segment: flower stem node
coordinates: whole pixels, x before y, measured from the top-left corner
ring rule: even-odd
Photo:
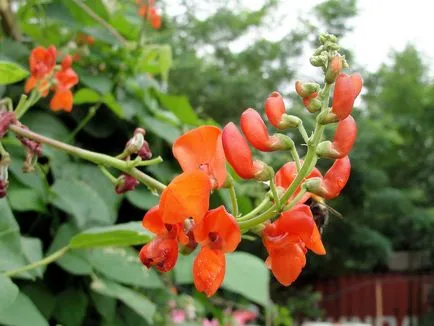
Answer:
[[[320,89],[320,85],[316,83],[304,83],[300,81],[296,81],[295,86],[296,91],[299,96],[303,98],[309,97],[310,96],[315,93],[317,93]]]

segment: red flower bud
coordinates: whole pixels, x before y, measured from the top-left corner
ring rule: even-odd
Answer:
[[[303,98],[307,98],[316,93],[320,90],[320,85],[316,83],[303,83],[299,81],[296,81],[295,86],[296,91],[299,96]],[[317,95],[313,96],[316,97],[316,96]]]
[[[320,110],[322,105],[320,100],[318,98],[318,93],[316,92],[307,97],[303,98],[303,102],[304,106],[308,109],[309,112],[314,113]]]
[[[16,122],[16,118],[15,113],[11,112],[0,112],[0,138],[4,138],[3,137],[7,132],[10,125]]]
[[[118,183],[115,188],[116,193],[119,194],[126,193],[126,192],[134,190],[135,188],[139,183],[135,178],[127,174],[122,174],[120,178]]]
[[[249,108],[242,113],[240,121],[241,127],[242,130],[249,142],[257,149],[261,151],[268,152],[280,149],[285,146],[284,145],[279,137],[275,136],[270,136],[266,126],[260,115],[256,110]]]
[[[224,127],[222,135],[222,141],[226,159],[240,177],[244,179],[252,179],[264,172],[266,165],[259,161],[253,161],[252,153],[246,140],[242,135],[234,123],[230,122]]]
[[[8,181],[6,180],[0,180],[0,198],[4,198],[7,194],[8,185],[9,185]]]
[[[326,76],[325,77],[326,81],[328,84],[332,84],[336,79],[342,69],[343,65],[343,60],[345,59],[338,54],[332,58],[331,59],[327,68]]]
[[[141,148],[137,154],[138,156],[142,158],[142,160],[148,160],[152,158],[152,152],[150,149],[148,142],[145,139]]]
[[[332,111],[339,120],[343,120],[351,113],[355,99],[360,92],[362,85],[362,80],[360,75],[356,74],[351,76],[342,73],[337,77],[336,81],[332,103]]]
[[[285,107],[282,96],[278,92],[274,92],[266,99],[265,104],[265,111],[268,118],[271,124],[275,127],[279,129],[280,129],[280,124],[282,116],[286,112]]]
[[[336,159],[341,158],[348,155],[355,141],[357,132],[357,126],[355,120],[350,114],[348,117],[338,122],[338,123],[333,141],[333,143],[329,141],[325,141],[319,144],[317,149],[317,153],[319,156]]]

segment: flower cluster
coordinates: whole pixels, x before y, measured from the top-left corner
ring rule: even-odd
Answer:
[[[231,121],[222,130],[213,126],[204,126],[191,130],[177,139],[173,146],[173,154],[184,172],[175,178],[162,192],[159,204],[147,212],[143,219],[143,226],[155,234],[155,238],[140,250],[140,259],[146,267],[154,266],[163,273],[171,270],[176,264],[179,248],[185,253],[190,253],[199,245],[200,249],[192,267],[195,287],[209,296],[213,295],[223,282],[225,271],[225,253],[234,252],[241,239],[241,233],[249,231],[259,234],[268,253],[266,264],[280,283],[288,287],[298,277],[306,263],[306,251],[310,250],[319,255],[326,255],[326,250],[321,239],[322,221],[316,220],[307,201],[321,201],[337,198],[349,179],[351,166],[348,155],[355,141],[357,129],[355,119],[350,115],[355,100],[362,88],[362,80],[359,74],[348,75],[340,72],[346,65],[345,58],[336,53],[336,39],[330,35],[323,37],[319,54],[310,59],[315,65],[322,66],[325,73],[325,84],[322,89],[319,84],[296,82],[295,88],[308,112],[317,113],[315,130],[309,138],[300,118],[288,114],[282,96],[274,91],[265,101],[265,113],[271,125],[278,129],[278,133],[271,134],[260,113],[250,107],[240,116],[240,129]],[[269,185],[270,191],[264,205],[244,215],[238,215],[233,178],[226,173],[226,160],[242,179],[264,182]],[[254,159],[250,145],[261,152],[289,151],[294,161],[287,162],[275,172],[273,168],[262,161]],[[233,205],[233,215],[229,214],[223,206],[213,209],[208,206],[211,191],[221,188],[230,188]],[[307,150],[304,160],[300,159],[293,140],[284,132],[291,128],[298,128],[306,144]],[[321,141],[325,125],[338,122],[332,141]],[[324,175],[314,166],[319,158],[334,159],[333,163]],[[329,95],[333,84],[335,84],[332,102],[329,109]]]
[[[69,113],[72,109],[73,101],[73,95],[71,91],[72,87],[76,85],[79,80],[78,76],[72,68],[72,56],[66,55],[63,59],[60,66],[56,66],[56,60],[57,52],[55,46],[51,46],[47,49],[43,47],[37,47],[33,49],[30,55],[29,62],[30,71],[31,75],[25,85],[25,92],[28,93],[35,89],[40,97],[44,97],[48,96],[50,90],[54,90],[54,95],[50,102],[50,108],[54,111],[64,110]]]
[[[161,28],[162,20],[155,7],[155,0],[136,0],[136,4],[139,5],[138,14],[149,22],[152,27],[153,28],[157,30]]]

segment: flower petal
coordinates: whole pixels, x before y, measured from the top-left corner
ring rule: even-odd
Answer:
[[[317,226],[315,224],[312,234],[311,238],[305,243],[306,247],[318,255],[324,255],[326,254],[326,250],[322,242],[320,233]]]
[[[300,244],[292,244],[284,249],[274,250],[270,252],[269,261],[271,268],[273,274],[280,283],[285,286],[288,286],[292,283],[297,279],[306,263],[306,259],[305,254]]]
[[[157,237],[147,244],[143,246],[139,253],[139,257],[142,263],[148,268],[155,266],[159,271],[163,272],[167,272],[171,270],[175,266],[178,256],[178,244],[175,239],[167,238]]]
[[[215,293],[222,283],[224,278],[225,272],[226,262],[225,257],[223,252],[219,250],[214,250],[207,247],[202,247],[199,253],[194,262],[193,267],[193,273],[194,283],[196,288],[199,292],[203,292],[209,297]]]
[[[163,221],[159,210],[159,206],[157,205],[148,210],[144,217],[143,216],[142,224],[144,228],[157,235],[161,235],[166,234],[167,230]]]
[[[51,110],[56,111],[58,111],[63,110],[67,112],[71,112],[73,103],[73,96],[71,91],[67,90],[57,89],[53,97],[50,102],[50,106]]]

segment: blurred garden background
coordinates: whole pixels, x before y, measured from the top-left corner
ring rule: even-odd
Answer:
[[[31,130],[82,147],[112,155],[120,154],[136,127],[144,128],[153,154],[164,158],[164,162],[146,168],[146,172],[167,184],[181,170],[172,157],[171,144],[183,132],[206,123],[221,126],[230,120],[238,122],[240,114],[250,106],[262,112],[266,97],[275,89],[284,96],[289,112],[306,118],[306,129],[311,130],[309,115],[294,90],[295,80],[320,81],[320,77],[308,61],[321,32],[332,33],[340,38],[351,71],[359,71],[364,79],[364,89],[353,113],[358,123],[357,141],[351,154],[352,168],[350,180],[339,198],[327,203],[344,217],[331,216],[323,234],[327,256],[308,255],[309,262],[298,280],[288,288],[282,286],[271,277],[263,261],[267,254],[259,241],[243,241],[237,252],[228,256],[226,277],[222,288],[212,299],[200,294],[192,286],[191,263],[194,255],[182,256],[174,271],[163,275],[143,267],[137,259],[137,247],[118,246],[88,249],[90,242],[105,244],[104,234],[125,231],[137,236],[144,213],[158,202],[158,197],[143,186],[125,195],[116,195],[113,186],[95,166],[44,146],[44,155],[33,174],[22,173],[24,154],[13,135],[8,135],[1,141],[12,156],[7,197],[0,199],[0,271],[7,273],[46,257],[69,244],[75,247],[53,263],[12,277],[19,290],[15,293],[3,274],[0,283],[0,324],[22,326],[57,325],[71,326],[88,325],[238,325],[296,325],[308,320],[358,321],[376,325],[434,325],[434,81],[431,66],[434,55],[434,47],[423,41],[430,38],[427,29],[416,28],[425,18],[408,7],[424,11],[422,1],[409,2],[394,11],[394,2],[386,1],[378,7],[368,0],[337,0],[296,2],[287,0],[238,1],[234,0],[156,0],[155,7],[160,20],[141,16],[143,2],[131,0],[0,0],[0,60],[14,63],[27,70],[30,51],[35,47],[55,45],[61,53],[72,54],[80,82],[74,89],[74,106],[71,113],[52,112],[46,99],[40,101],[22,120]],[[260,184],[238,183],[240,212],[249,212],[263,197],[265,190]],[[17,104],[26,80],[6,85],[0,69],[0,98],[9,97]],[[226,191],[216,191],[212,198],[213,205],[231,202]],[[284,162],[259,151],[257,156],[274,167],[280,167]],[[291,136],[297,144],[303,143],[301,137],[295,133]],[[319,166],[326,169],[329,165],[321,160]],[[386,6],[389,12],[379,15]]]

